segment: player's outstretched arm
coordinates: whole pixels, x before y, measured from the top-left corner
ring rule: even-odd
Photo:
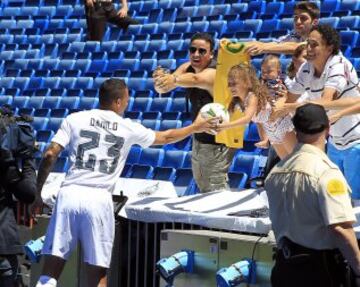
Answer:
[[[305,43],[304,42],[300,43],[294,42],[280,42],[282,43],[274,42],[269,42],[267,43],[256,41],[252,42],[248,42],[246,45],[245,52],[252,56],[266,53],[283,54],[293,54],[298,46],[299,46]]]
[[[206,119],[199,115],[195,121],[190,125],[186,127],[178,129],[171,129],[163,131],[157,132],[155,134],[155,138],[154,145],[161,145],[176,142],[181,140],[194,133],[205,132],[215,128],[220,118],[210,118]]]

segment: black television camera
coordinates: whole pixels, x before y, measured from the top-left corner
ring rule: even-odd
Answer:
[[[27,202],[31,202],[35,196],[36,188],[33,183],[29,185],[27,184],[35,182],[35,169],[34,154],[36,150],[35,147],[35,139],[33,127],[31,126],[32,118],[26,115],[14,116],[9,105],[5,105],[0,108],[0,170],[3,181],[7,189],[11,190],[18,199]]]

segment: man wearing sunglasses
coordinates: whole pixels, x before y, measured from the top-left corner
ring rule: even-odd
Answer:
[[[166,74],[160,69],[153,73],[155,91],[162,93],[166,93],[173,90],[178,87],[186,88],[187,92],[187,97],[190,101],[191,105],[191,114],[193,121],[202,107],[207,104],[213,102],[213,86],[215,81],[216,69],[216,64],[213,51],[214,47],[214,42],[210,34],[204,33],[196,33],[191,39],[189,49],[190,61],[185,63],[178,67],[174,73],[170,74]],[[227,173],[234,154],[234,150],[228,148],[224,145],[215,142],[215,136],[207,133],[200,133],[193,136],[192,151],[192,169],[194,178],[201,192],[207,192],[224,188],[228,188],[228,178]]]
[[[275,42],[270,42],[266,43],[258,41],[250,42],[247,44],[246,51],[251,55],[257,55],[266,53],[279,54],[293,54],[297,47],[304,43],[308,36],[312,27],[318,24],[320,15],[320,10],[316,3],[312,2],[303,1],[297,3],[294,8],[294,13],[293,18],[294,24],[294,30],[290,33],[281,37]]]

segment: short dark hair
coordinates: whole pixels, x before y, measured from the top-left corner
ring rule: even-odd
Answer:
[[[127,86],[124,80],[111,78],[106,80],[101,84],[99,94],[99,100],[100,106],[106,107],[110,106],[113,102],[120,98],[120,99],[124,96],[124,92],[127,88]]]
[[[213,38],[209,33],[201,32],[196,32],[191,38],[190,43],[191,43],[196,40],[203,40],[209,43],[210,45],[210,50],[213,51],[214,47],[214,42]]]
[[[337,30],[333,28],[329,25],[317,25],[313,27],[312,28],[310,32],[314,31],[318,31],[321,35],[327,46],[333,46],[332,56],[338,54],[340,50],[341,42],[340,36]]]
[[[317,4],[314,2],[300,1],[302,2],[298,2],[294,7],[294,11],[299,10],[306,11],[304,12],[308,13],[313,20],[315,19],[319,19],[320,17],[320,10]]]

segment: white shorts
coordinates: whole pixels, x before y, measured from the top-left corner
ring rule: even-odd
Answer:
[[[62,187],[58,194],[54,210],[48,228],[43,248],[42,253],[56,256],[67,260],[79,241],[81,244],[84,262],[89,264],[108,268],[110,265],[114,236],[114,219],[112,197],[107,190],[74,185]]]

